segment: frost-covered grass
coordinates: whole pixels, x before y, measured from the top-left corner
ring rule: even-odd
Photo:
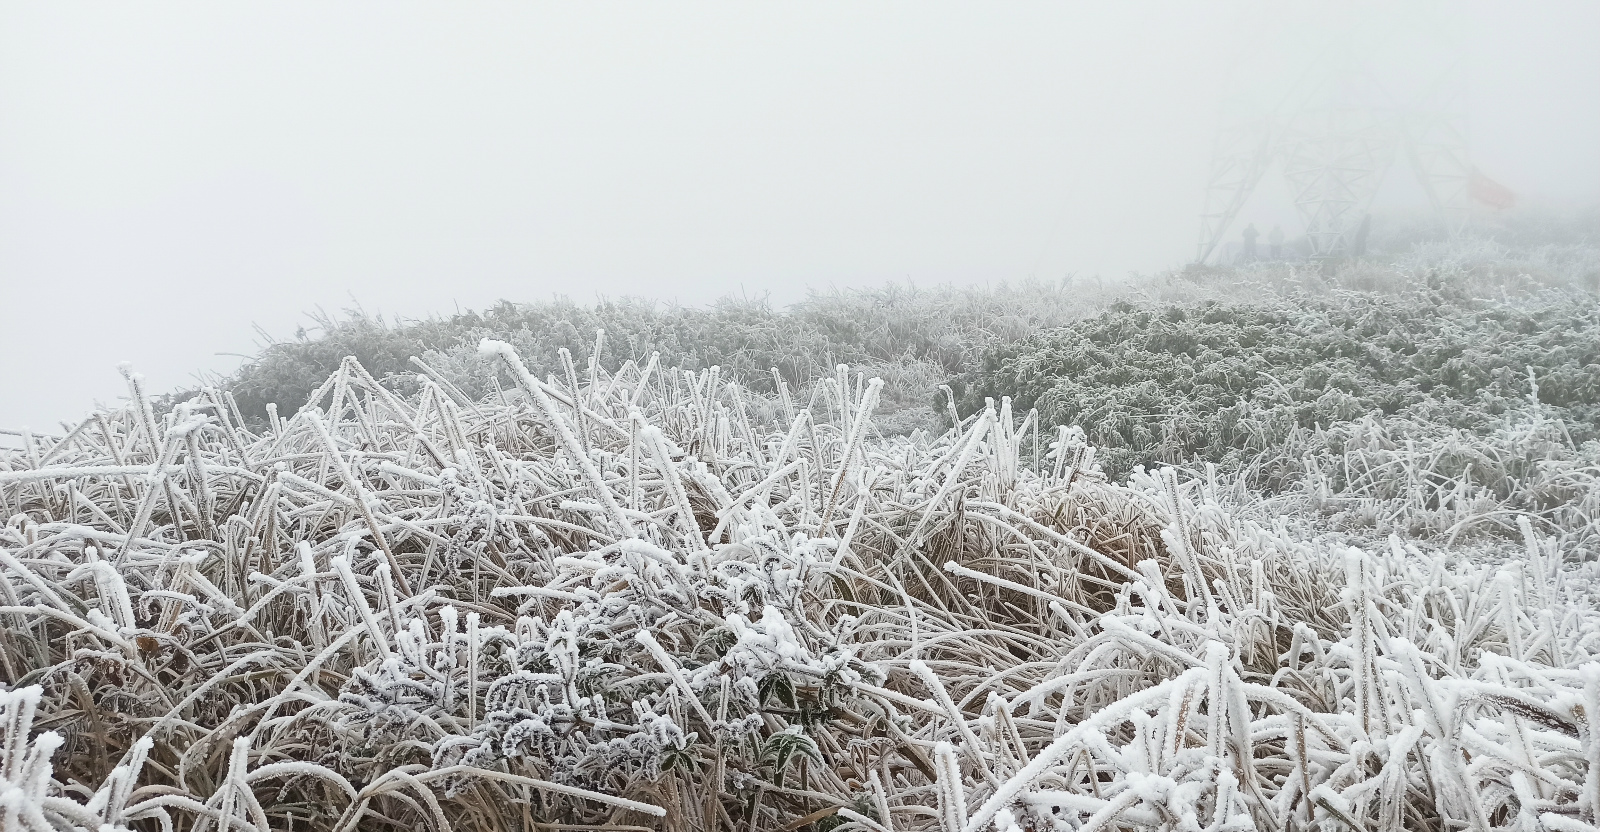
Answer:
[[[347,359],[296,414],[253,431],[227,394],[208,390],[159,417],[134,383],[132,405],[0,455],[0,697],[0,829],[786,830],[977,832],[996,830],[1589,830],[1600,820],[1600,626],[1564,564],[1583,554],[1555,524],[1592,523],[1583,505],[1555,518],[1511,512],[1524,555],[1500,566],[1399,540],[1361,550],[1297,536],[1243,486],[1162,469],[1117,483],[1103,475],[1079,432],[1041,433],[1005,401],[991,403],[943,434],[883,438],[873,427],[881,384],[840,368],[798,402],[786,383],[765,396],[709,370],[556,358],[549,380],[530,374],[512,346],[486,340],[477,356],[510,382],[476,400],[424,373],[399,397]],[[1404,457],[1385,476],[1419,476],[1418,459]]]

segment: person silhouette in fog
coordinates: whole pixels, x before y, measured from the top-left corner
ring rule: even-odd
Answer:
[[[1257,250],[1256,243],[1259,233],[1251,222],[1242,232],[1243,244],[1241,251],[1241,260],[1245,262],[1251,262],[1257,260]]]
[[[1281,259],[1282,245],[1284,238],[1284,234],[1280,225],[1275,225],[1268,235],[1269,251],[1270,259],[1275,261]]]
[[[1352,252],[1353,256],[1358,257],[1364,256],[1366,252],[1368,236],[1370,232],[1371,222],[1371,214],[1366,214],[1363,218],[1355,234],[1352,244]]]

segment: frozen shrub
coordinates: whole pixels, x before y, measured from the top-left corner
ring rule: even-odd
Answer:
[[[1511,301],[1472,298],[1457,285],[1386,296],[1345,293],[1234,305],[1215,303],[1163,307],[1122,302],[1094,319],[989,349],[972,369],[951,381],[963,416],[994,395],[1013,394],[1019,407],[1037,407],[1044,425],[1080,425],[1114,477],[1140,466],[1215,464],[1225,477],[1242,476],[1251,488],[1298,497],[1311,514],[1326,515],[1332,527],[1425,535],[1489,529],[1516,538],[1509,510],[1547,518],[1562,530],[1580,529],[1555,515],[1588,512],[1600,449],[1600,322],[1590,296],[1548,291]]]

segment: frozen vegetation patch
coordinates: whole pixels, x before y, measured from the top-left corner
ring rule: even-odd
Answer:
[[[1470,297],[1459,286],[1444,285],[1400,294],[1338,293],[1326,298],[1294,296],[1251,304],[1136,305],[1122,302],[1095,318],[991,348],[951,385],[962,414],[982,408],[984,398],[1010,394],[1018,408],[1036,408],[1045,425],[1077,425],[1100,450],[1107,472],[1120,477],[1137,466],[1214,464],[1265,492],[1297,494],[1350,527],[1378,525],[1411,534],[1456,533],[1485,522],[1514,537],[1517,533],[1507,509],[1546,519],[1553,528],[1571,530],[1576,517],[1563,517],[1590,487],[1600,454],[1600,317],[1591,294],[1549,290],[1513,301]]]
[[[371,373],[400,392],[415,394],[413,357],[422,359],[440,378],[474,400],[516,383],[504,369],[479,361],[476,345],[485,337],[508,342],[519,350],[536,378],[565,374],[559,351],[566,350],[580,369],[595,355],[595,332],[605,331],[602,358],[643,363],[656,353],[663,365],[701,371],[712,366],[755,391],[775,395],[777,379],[806,392],[841,363],[869,370],[886,381],[884,411],[915,410],[899,419],[909,425],[931,422],[926,398],[947,376],[964,368],[976,350],[995,338],[1008,339],[1077,319],[1103,306],[1120,288],[1032,281],[1021,285],[965,289],[888,286],[881,289],[817,292],[788,310],[776,308],[763,299],[729,298],[702,309],[628,298],[580,304],[564,298],[532,303],[503,303],[481,312],[465,312],[443,319],[391,323],[356,311],[343,318],[320,317],[313,334],[267,345],[258,356],[218,385],[233,393],[246,420],[264,425],[269,403],[286,413],[298,408],[347,356],[356,356]],[[1185,297],[1194,287],[1178,287]]]
[[[1240,467],[1280,454],[1290,436],[1371,416],[1482,434],[1503,422],[1506,414],[1535,406],[1567,426],[1575,447],[1600,436],[1600,312],[1590,295],[1552,293],[1512,303],[1435,290],[1393,296],[1347,293],[1329,299],[1291,298],[1265,303],[1151,307],[1122,302],[1100,316],[991,349],[953,384],[964,414],[981,408],[984,398],[1010,394],[1018,408],[1037,407],[1047,424],[1080,425],[1093,443],[1108,449],[1107,469],[1119,475],[1144,460],[1175,464],[1208,461]]]
[[[159,416],[131,376],[132,404],[0,455],[0,781],[0,828],[34,830],[655,829],[980,832],[1021,830],[1593,829],[1600,818],[1600,624],[1572,567],[1595,507],[1593,480],[1573,479],[1564,514],[1504,508],[1522,556],[1490,565],[1396,537],[1362,549],[1295,535],[1246,483],[1167,468],[1111,479],[1081,430],[1047,431],[1004,400],[988,402],[943,433],[883,437],[873,427],[884,385],[840,366],[797,397],[781,373],[766,392],[731,381],[718,369],[670,370],[656,356],[614,364],[557,354],[549,374],[530,372],[513,344],[485,340],[474,352],[500,388],[471,396],[436,370],[379,383],[354,359],[343,360],[293,416],[248,421],[230,394],[208,389]]]
[[[1321,268],[1287,262],[1255,263],[1235,269],[1201,267],[1119,280],[1084,275],[973,287],[888,285],[880,288],[815,291],[786,309],[760,298],[727,298],[708,307],[687,307],[627,297],[580,304],[564,297],[529,303],[503,302],[491,308],[424,320],[392,321],[355,310],[342,317],[320,315],[293,339],[266,342],[257,356],[215,385],[232,393],[248,425],[265,426],[269,404],[286,414],[298,409],[347,356],[355,356],[369,372],[398,392],[415,395],[413,356],[423,360],[444,380],[475,400],[515,382],[504,371],[477,360],[477,343],[487,337],[515,345],[536,378],[565,374],[558,351],[566,348],[579,369],[591,358],[596,330],[607,332],[603,355],[643,363],[658,352],[664,365],[696,370],[719,366],[723,374],[760,393],[775,394],[773,371],[803,395],[841,362],[884,379],[880,432],[904,434],[936,424],[946,408],[942,397],[929,408],[941,384],[980,365],[986,352],[1051,329],[1094,318],[1119,301],[1152,308],[1213,303],[1229,307],[1292,299],[1331,300],[1345,293],[1365,293],[1381,304],[1394,296],[1433,290],[1461,298],[1497,298],[1514,307],[1545,292],[1562,291],[1593,295],[1600,287],[1600,211],[1557,216],[1515,214],[1471,237],[1438,243],[1436,230],[1398,218],[1375,225],[1380,252],[1362,260]]]

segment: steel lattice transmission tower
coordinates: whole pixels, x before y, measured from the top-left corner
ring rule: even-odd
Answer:
[[[1349,253],[1351,240],[1394,162],[1402,156],[1417,175],[1439,219],[1454,234],[1464,226],[1468,210],[1468,188],[1473,169],[1467,150],[1467,123],[1459,60],[1448,54],[1412,60],[1410,89],[1403,83],[1379,84],[1381,58],[1390,45],[1350,29],[1324,38],[1305,51],[1313,55],[1293,77],[1278,76],[1278,87],[1228,99],[1216,141],[1204,203],[1197,262],[1205,262],[1216,250],[1263,177],[1271,169],[1280,169],[1301,221],[1314,259],[1339,258]]]

